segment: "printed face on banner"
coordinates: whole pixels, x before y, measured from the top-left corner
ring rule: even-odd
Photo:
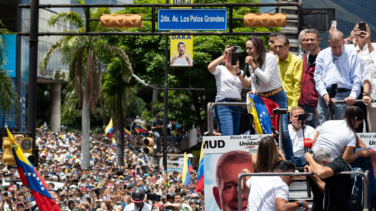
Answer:
[[[205,205],[207,210],[237,211],[238,203],[237,186],[238,188],[238,176],[244,169],[248,169],[251,172],[253,172],[252,161],[252,154],[256,153],[258,148],[258,144],[262,137],[267,136],[268,135],[254,135],[252,136],[233,136],[211,137],[204,137],[204,166],[205,170],[204,174],[205,192]],[[248,202],[248,194],[242,194],[241,198],[242,210],[246,210]]]
[[[170,65],[173,66],[193,66],[193,36],[189,35],[172,35],[170,40],[171,45],[170,46]]]

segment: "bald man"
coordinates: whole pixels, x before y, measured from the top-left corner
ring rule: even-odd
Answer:
[[[252,163],[252,158],[250,153],[239,150],[231,151],[224,154],[220,157],[217,163],[216,170],[216,181],[217,187],[213,187],[213,193],[217,204],[219,208],[224,211],[238,211],[238,196],[237,192],[238,180],[238,174],[242,172],[243,169],[250,169],[251,172],[253,172]],[[242,210],[245,211],[247,207],[248,201],[248,194],[242,194]]]
[[[329,47],[321,51],[316,58],[316,68],[314,74],[315,85],[316,89],[319,94],[319,100],[317,109],[321,126],[327,120],[328,116],[327,107],[329,103],[329,95],[331,86],[334,84],[338,84],[338,91],[336,95],[332,100],[334,103],[334,119],[339,120],[344,118],[344,116],[346,105],[350,105],[354,104],[361,91],[361,85],[362,81],[360,65],[360,61],[357,52],[352,50],[352,48],[344,45],[343,33],[338,30],[333,30],[329,35]],[[335,100],[345,100],[346,104],[335,104]]]

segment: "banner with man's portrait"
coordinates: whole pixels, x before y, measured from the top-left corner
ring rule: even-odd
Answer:
[[[193,35],[173,35],[171,36],[170,37],[170,66],[174,66],[181,67],[187,66],[185,67],[193,66]],[[184,4],[186,5],[193,4],[193,0],[170,0],[170,4]],[[178,9],[191,9],[191,7],[173,7],[171,8]]]
[[[238,203],[237,198],[237,187],[238,183],[237,181],[238,175],[242,170],[246,168],[253,172],[251,155],[257,153],[259,141],[266,135],[240,135],[238,136],[223,136],[203,137],[204,145],[204,182],[205,208],[208,210],[225,210],[223,211],[237,210]],[[248,200],[248,196],[244,195],[242,205],[247,207]]]
[[[215,211],[219,210],[228,211],[237,211],[238,203],[237,189],[238,183],[238,176],[241,171],[246,168],[253,172],[252,161],[251,155],[257,153],[259,141],[264,137],[270,135],[241,135],[237,136],[215,136],[211,137],[205,136],[203,137],[204,147],[204,184],[205,206],[206,209]],[[375,174],[376,176],[376,133],[358,133],[358,137],[364,142],[368,149],[375,149],[372,153],[372,163],[374,167]],[[248,202],[248,194],[242,194],[242,207],[246,209]]]
[[[174,35],[170,36],[170,66],[193,66],[193,36],[191,35]]]

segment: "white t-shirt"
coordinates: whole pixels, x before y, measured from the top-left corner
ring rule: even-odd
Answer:
[[[354,133],[347,125],[346,120],[330,120],[332,121],[327,121],[320,126],[319,133],[320,133],[318,138],[311,151],[316,151],[320,149],[326,150],[330,155],[332,159],[336,159],[338,157],[343,155],[346,146],[355,147],[356,143],[356,137]]]
[[[247,211],[275,211],[277,210],[275,202],[276,198],[280,198],[284,199],[288,201],[289,195],[289,189],[287,184],[278,176],[268,176],[264,177],[254,176],[248,179],[246,183],[250,191],[248,198],[248,202]]]
[[[303,131],[301,127],[299,130],[300,131],[296,131],[291,124],[289,125],[288,126],[289,134],[292,141],[293,147],[294,157],[300,157],[304,156],[305,152],[304,150],[304,146]],[[316,130],[310,126],[306,125],[305,128],[304,133],[304,137],[307,138],[311,138],[311,140],[313,140],[316,134]]]
[[[268,92],[279,88],[283,86],[282,85],[279,74],[278,63],[275,55],[274,55],[270,53],[266,53],[264,64],[260,67],[257,68],[254,73],[252,67],[250,67],[251,75],[252,76],[247,79],[250,81],[252,87],[252,91],[257,91],[257,86],[256,84],[257,80],[257,76],[259,80],[259,83],[258,92],[262,93],[264,92]]]
[[[220,65],[216,67],[216,71],[212,74],[215,76],[217,89],[217,93],[215,101],[218,102],[216,101],[222,100],[226,98],[237,99],[241,99],[241,95],[242,85],[240,80],[239,77],[242,77],[243,71],[240,72],[242,73],[238,76],[234,76],[225,66]]]
[[[137,209],[134,203],[132,203],[128,205],[124,208],[124,211],[139,211],[138,207]],[[144,204],[144,205],[141,211],[151,211],[151,206],[149,204],[145,203]]]
[[[186,58],[177,58],[172,66],[189,66],[189,64]],[[191,57],[190,59],[190,63],[193,64],[192,61]],[[172,63],[172,59],[170,59],[171,64]]]

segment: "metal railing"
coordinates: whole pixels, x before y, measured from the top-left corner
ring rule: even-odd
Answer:
[[[312,172],[298,173],[293,172],[295,173],[240,173],[238,176],[238,189],[237,187],[238,193],[238,211],[242,211],[242,202],[241,198],[242,193],[241,186],[241,180],[243,177],[250,176],[307,176],[314,175]],[[365,172],[347,171],[341,172],[335,175],[347,175],[356,174],[360,175],[364,177],[363,182],[363,190],[362,188],[363,196],[363,202],[362,200],[363,207],[363,211],[368,211],[368,206],[369,208],[368,201],[368,174],[369,174],[368,170]]]
[[[214,107],[221,105],[226,106],[240,106],[244,107],[248,105],[247,104],[246,102],[209,102],[207,105],[207,126],[209,134],[209,135],[213,135],[214,127],[214,116],[213,111]],[[336,104],[342,104],[347,103],[343,100],[338,100],[337,99]],[[361,100],[356,100],[355,104],[362,103],[364,102]],[[376,102],[376,100],[372,99],[371,101],[372,103]]]
[[[218,102],[212,103],[214,102],[209,102],[207,106],[207,122],[209,135],[211,136],[213,135],[214,127],[214,115],[213,111],[214,107],[221,105],[226,106],[240,106],[244,107],[248,105],[247,104],[246,102]]]

